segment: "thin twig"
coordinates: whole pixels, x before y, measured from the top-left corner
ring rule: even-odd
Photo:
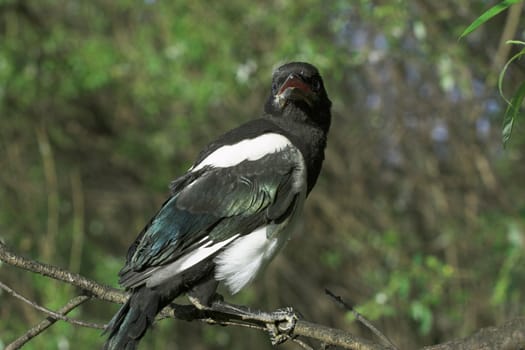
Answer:
[[[128,293],[94,281],[76,273],[74,273],[59,267],[47,264],[41,263],[37,261],[23,257],[10,251],[4,243],[0,240],[0,260],[12,266],[18,267],[34,273],[38,273],[51,278],[62,281],[86,291],[89,291],[93,296],[97,296],[101,300],[122,304],[128,299]]]
[[[82,321],[70,318],[62,314],[58,313],[39,305],[23,296],[0,281],[0,288],[4,290],[9,294],[28,304],[34,308],[44,313],[53,318],[67,322],[71,324],[89,328],[104,329],[104,325],[100,325],[100,324]]]
[[[350,305],[344,301],[341,297],[334,294],[329,290],[325,288],[325,293],[346,309],[348,311],[352,312],[355,318],[369,329],[379,338],[385,343],[394,349],[398,349],[389,338],[376,328],[374,325],[358,312]]]
[[[291,338],[291,342],[292,341],[296,343],[304,349],[309,350],[315,350],[312,347],[299,339],[295,338]]]
[[[29,341],[41,333],[54,324],[57,320],[56,318],[48,317],[30,329],[25,333],[21,336],[6,346],[4,350],[15,350],[19,349]],[[65,305],[56,312],[64,315],[68,313],[85,302],[92,298],[83,294],[72,299]]]

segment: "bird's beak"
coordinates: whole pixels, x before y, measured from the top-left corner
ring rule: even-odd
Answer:
[[[276,101],[280,108],[282,109],[289,101],[298,100],[302,101],[306,103],[310,106],[312,106],[314,101],[315,96],[310,87],[298,76],[292,73],[285,81],[280,88],[275,98]]]

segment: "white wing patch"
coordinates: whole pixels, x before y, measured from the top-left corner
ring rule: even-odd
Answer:
[[[253,280],[257,273],[273,256],[279,246],[279,238],[268,239],[267,234],[268,225],[256,230],[249,234],[238,239],[215,259],[216,265],[215,279],[219,280],[223,280],[225,284],[233,295],[241,290],[246,284]]]
[[[234,235],[228,239],[214,244],[210,242],[190,252],[171,263],[156,270],[147,280],[146,287],[152,287],[158,285],[170,278],[191,267],[212,255],[238,237],[238,235]]]
[[[251,139],[247,139],[232,145],[226,145],[219,148],[210,154],[199,163],[190,168],[190,171],[196,171],[206,166],[219,167],[229,167],[234,166],[246,160],[253,161],[261,158],[268,154],[274,153],[292,145],[291,141],[282,135],[274,133],[268,133]]]

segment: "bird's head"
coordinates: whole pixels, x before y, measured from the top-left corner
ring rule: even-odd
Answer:
[[[313,65],[302,62],[293,62],[282,65],[273,72],[271,94],[265,106],[265,112],[275,116],[297,115],[297,110],[302,111],[304,115],[327,131],[330,123],[330,112],[331,102],[328,97],[321,77],[318,71]]]

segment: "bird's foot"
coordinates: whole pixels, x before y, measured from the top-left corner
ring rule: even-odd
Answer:
[[[273,345],[277,345],[282,343],[291,338],[296,324],[299,319],[298,314],[290,307],[279,309],[273,312],[267,312],[254,310],[244,306],[236,305],[225,302],[221,296],[217,294],[209,307],[204,306],[205,309],[233,316],[244,321],[254,321],[261,324],[264,324],[270,335],[270,340]],[[197,308],[203,307],[190,298],[190,300]]]
[[[287,307],[268,314],[269,318],[267,323],[266,321],[266,326],[269,333],[271,342],[273,346],[283,343],[292,337],[293,331],[298,320],[299,319],[293,308]]]
[[[188,299],[192,305],[196,307],[197,309],[202,310],[206,310],[208,307],[202,303],[199,299],[190,295],[187,295]]]

